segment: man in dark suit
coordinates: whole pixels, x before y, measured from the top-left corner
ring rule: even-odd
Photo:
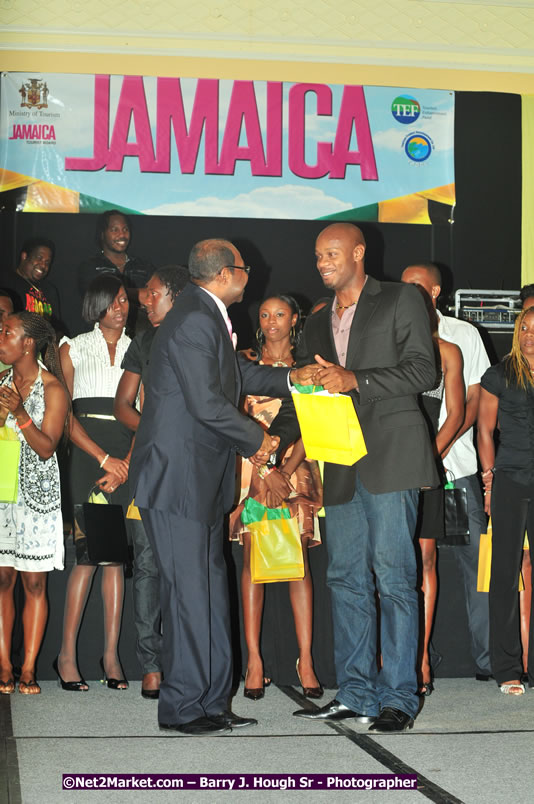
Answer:
[[[412,726],[418,707],[416,665],[418,634],[418,604],[415,554],[413,544],[419,488],[439,484],[427,429],[417,403],[417,394],[432,387],[437,373],[428,319],[423,300],[415,288],[375,280],[364,271],[365,240],[361,231],[351,224],[333,224],[321,232],[316,243],[317,266],[326,287],[335,291],[334,299],[311,315],[306,323],[296,364],[309,362],[310,355],[322,366],[313,378],[330,392],[344,392],[352,397],[369,453],[352,467],[325,463],[324,480],[328,558],[327,582],[331,590],[338,696],[319,710],[301,710],[293,714],[312,719],[338,720],[351,717],[370,723],[376,731],[400,731]],[[281,436],[282,446],[295,438],[299,432],[291,402],[284,403],[269,432]],[[377,638],[376,590],[380,599],[380,642]],[[382,668],[377,668],[377,653],[382,655]]]
[[[163,631],[162,658],[164,678],[159,695],[159,725],[190,735],[216,734],[257,722],[234,715],[228,708],[232,675],[232,661],[227,580],[223,552],[223,515],[232,505],[235,486],[235,452],[265,462],[279,442],[237,409],[240,393],[289,396],[289,379],[306,383],[313,372],[309,367],[298,371],[258,366],[244,359],[236,359],[227,306],[242,299],[249,271],[237,249],[226,240],[204,240],[194,246],[189,259],[190,284],[186,286],[161,325],[153,343],[144,406],[130,468],[130,483],[157,561],[161,579],[161,600]]]

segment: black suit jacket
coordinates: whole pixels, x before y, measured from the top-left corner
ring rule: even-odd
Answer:
[[[211,525],[232,505],[235,491],[235,452],[249,457],[261,446],[264,431],[256,422],[240,413],[237,408],[241,392],[278,396],[289,396],[287,369],[259,366],[236,356],[223,318],[215,302],[205,291],[191,283],[182,292],[159,328],[152,347],[143,411],[130,466],[130,487],[140,508],[157,509],[180,514],[184,517]]]
[[[436,367],[427,311],[418,290],[408,284],[380,282],[369,275],[357,305],[350,334],[345,368],[355,372],[360,392],[351,392],[369,453],[352,467],[325,463],[324,484],[324,505],[347,503],[354,495],[356,467],[367,490],[374,494],[439,484],[427,428],[417,402],[417,394],[432,387],[436,378]],[[307,319],[297,357],[297,365],[313,362],[315,353],[334,363],[339,363],[334,344],[331,322],[332,303],[330,303]],[[271,426],[270,432],[281,436],[282,445],[298,437],[298,425],[292,402],[287,400]]]

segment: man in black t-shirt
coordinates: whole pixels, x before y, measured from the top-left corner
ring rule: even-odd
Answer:
[[[77,270],[77,281],[80,297],[79,308],[81,312],[81,302],[86,291],[93,279],[104,273],[111,274],[122,280],[128,292],[130,303],[130,326],[141,323],[141,329],[146,329],[146,321],[136,321],[138,310],[138,289],[145,287],[154,270],[154,265],[138,257],[128,255],[127,251],[131,240],[131,229],[129,219],[118,210],[108,210],[98,217],[95,236],[98,252],[80,264]],[[79,322],[71,327],[75,334],[87,330],[87,326],[80,318]]]
[[[55,247],[52,241],[43,237],[37,236],[26,240],[23,244],[19,258],[19,263],[16,271],[2,276],[2,285],[14,291],[20,303],[21,309],[43,315],[57,328],[60,317],[58,289],[47,278],[54,257]]]

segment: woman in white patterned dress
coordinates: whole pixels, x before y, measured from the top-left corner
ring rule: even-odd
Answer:
[[[17,503],[0,502],[0,694],[11,694],[15,689],[11,660],[11,639],[15,612],[12,592],[19,571],[26,597],[22,616],[24,635],[24,659],[19,684],[19,693],[38,694],[41,690],[35,679],[35,663],[41,644],[48,613],[46,590],[46,573],[54,569],[62,569],[64,554],[59,475],[55,450],[64,431],[69,409],[69,401],[61,370],[54,330],[42,316],[28,312],[21,312],[4,318],[0,332],[0,360],[12,367],[0,375],[0,422],[15,433],[21,445]],[[44,358],[48,371],[38,362],[37,357],[46,346]]]

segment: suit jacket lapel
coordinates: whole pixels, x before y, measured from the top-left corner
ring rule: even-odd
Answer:
[[[349,339],[347,354],[346,366],[349,367],[354,363],[358,352],[359,342],[365,331],[378,305],[379,299],[379,295],[381,291],[379,282],[369,275],[362,291],[356,310],[352,324]]]

